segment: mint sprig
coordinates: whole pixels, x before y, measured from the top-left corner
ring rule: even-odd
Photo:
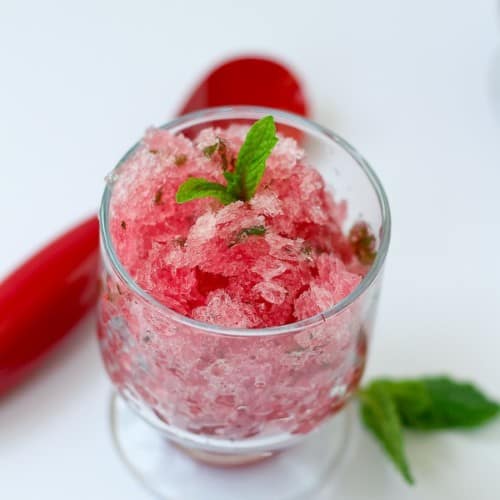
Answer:
[[[484,424],[500,414],[500,404],[488,398],[471,383],[455,381],[447,377],[438,376],[404,380],[378,379],[359,390],[361,417],[366,427],[374,434],[408,483],[413,484],[413,478],[404,452],[403,427],[424,431],[443,430],[461,428],[474,428]]]
[[[265,171],[266,162],[278,140],[276,136],[276,127],[272,116],[267,116],[254,123],[248,132],[244,142],[239,151],[235,166],[234,171],[227,170],[227,159],[225,155],[225,144],[220,140],[216,143],[204,149],[204,155],[211,157],[223,144],[224,151],[223,174],[228,184],[224,185],[199,178],[190,178],[181,185],[176,194],[176,202],[182,203],[196,199],[208,197],[216,198],[225,205],[238,200],[249,201],[254,195]]]

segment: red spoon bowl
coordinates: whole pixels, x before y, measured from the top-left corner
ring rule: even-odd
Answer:
[[[280,63],[263,57],[250,56],[231,59],[217,66],[203,78],[199,85],[195,88],[179,112],[181,115],[201,108],[229,105],[254,105],[280,109],[304,116],[308,116],[308,106],[304,92],[299,80],[289,69]]]

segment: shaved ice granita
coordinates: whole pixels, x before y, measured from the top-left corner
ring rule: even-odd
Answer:
[[[389,235],[389,216],[387,202],[381,186],[366,162],[344,140],[304,119],[279,111],[245,107],[215,109],[188,115],[159,128],[151,128],[109,176],[100,214],[103,262],[98,331],[105,367],[120,396],[138,415],[194,456],[213,463],[241,463],[274,453],[302,440],[323,422],[341,410],[357,386],[363,373]]]

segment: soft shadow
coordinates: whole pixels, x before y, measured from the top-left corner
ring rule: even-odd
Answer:
[[[90,314],[81,321],[70,334],[34,371],[28,378],[20,382],[20,385],[0,398],[0,442],[5,443],[15,440],[19,433],[35,433],[51,419],[55,420],[59,412],[67,405],[71,405],[80,398],[82,393],[85,389],[95,385],[100,376],[100,362],[95,334],[95,314]]]
[[[458,465],[458,460],[461,454],[457,447],[457,443],[452,433],[446,432],[432,432],[428,433],[420,432],[405,431],[405,440],[408,453],[409,459],[416,481],[420,481],[424,478],[427,485],[433,484],[436,488],[443,482],[443,477],[450,470],[455,470]]]
[[[471,441],[484,443],[487,444],[493,444],[497,447],[500,443],[500,417],[497,416],[497,418],[490,422],[477,429],[466,430],[461,433],[463,438],[470,439]]]
[[[373,439],[360,425],[356,408],[352,430],[351,441],[343,462],[331,478],[331,485],[326,484],[317,500],[334,500],[347,499],[351,500],[384,499],[392,492],[392,482],[391,478],[392,472],[387,465],[387,461],[378,445]]]

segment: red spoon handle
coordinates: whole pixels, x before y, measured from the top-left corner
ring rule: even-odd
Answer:
[[[38,252],[3,281],[0,285],[0,393],[5,391],[15,384],[52,346],[70,330],[95,303],[97,291],[98,239],[98,221],[96,217],[92,217],[63,235]]]

